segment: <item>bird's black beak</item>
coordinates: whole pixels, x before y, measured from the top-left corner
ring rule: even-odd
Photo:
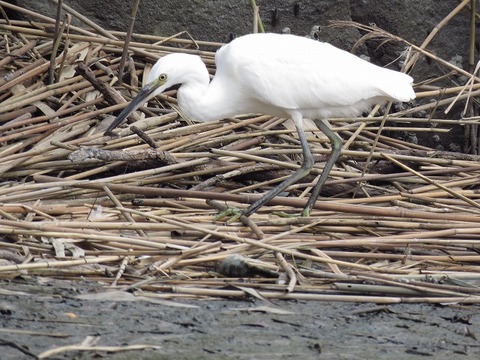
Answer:
[[[132,113],[139,107],[149,99],[154,96],[155,92],[163,83],[157,79],[144,86],[137,95],[130,103],[120,114],[110,125],[104,133],[105,136],[117,136],[111,131],[118,126]]]

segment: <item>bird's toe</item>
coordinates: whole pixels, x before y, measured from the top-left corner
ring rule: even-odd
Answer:
[[[229,207],[224,210],[220,212],[214,218],[215,221],[219,221],[227,217],[230,217],[227,221],[229,224],[234,222],[238,220],[243,214],[243,213],[240,209],[233,207]]]

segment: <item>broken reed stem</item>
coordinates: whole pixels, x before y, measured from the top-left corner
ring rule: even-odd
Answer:
[[[438,23],[425,39],[421,45],[420,45],[419,49],[425,49],[435,36],[440,30],[442,28],[453,18],[465,7],[470,3],[470,0],[464,0],[453,10],[439,23]],[[418,60],[420,53],[415,53],[412,57],[407,63],[404,67],[406,72],[410,70]]]
[[[209,51],[204,51],[182,48],[182,49],[160,45],[136,42],[130,42],[131,50],[135,53],[148,56],[154,59],[158,58],[158,54],[165,54],[168,52],[184,52],[212,58],[215,54]],[[121,49],[123,45],[123,41],[95,36],[81,35],[70,33],[68,36],[71,41],[87,42],[95,44],[114,46],[117,52],[121,53]],[[3,25],[0,20],[0,29],[7,31],[24,33],[29,38],[37,39],[40,38],[53,38],[53,34],[41,30],[5,24]],[[62,35],[62,39],[65,39],[65,35]],[[153,53],[149,51],[155,51]]]
[[[406,170],[411,172],[415,175],[421,178],[427,182],[445,191],[451,195],[464,201],[473,207],[480,208],[480,204],[472,200],[457,192],[452,190],[445,186],[439,183],[434,181],[414,170],[404,165],[400,162],[394,159],[386,154],[381,154],[386,158]],[[474,179],[477,180],[479,179]]]
[[[125,43],[123,49],[122,57],[121,57],[118,75],[120,85],[121,83],[122,85],[123,80],[125,64],[127,59],[128,52],[128,48],[129,46],[137,12],[140,1],[141,0],[135,0],[131,10],[129,26],[126,34]]]
[[[276,251],[275,256],[275,257],[279,264],[283,270],[287,275],[289,279],[289,282],[286,291],[290,293],[294,291],[297,280],[296,274],[295,273],[291,266],[285,259],[281,253],[277,252]]]
[[[0,273],[7,272],[40,269],[49,268],[68,267],[85,265],[90,264],[107,263],[121,261],[123,257],[121,256],[99,256],[92,258],[86,258],[74,260],[58,261],[49,261],[33,263],[25,264],[12,265],[0,266]]]
[[[271,299],[300,300],[331,301],[390,304],[403,303],[429,303],[434,304],[449,303],[476,304],[480,303],[480,296],[469,296],[431,297],[401,297],[379,296],[342,295],[302,293],[297,292],[293,293],[288,293],[265,291],[259,291],[260,295],[266,298]],[[228,290],[210,289],[176,286],[171,288],[172,294],[187,294],[199,296],[243,298],[250,296],[246,292],[239,290]],[[166,297],[170,296],[167,293]]]

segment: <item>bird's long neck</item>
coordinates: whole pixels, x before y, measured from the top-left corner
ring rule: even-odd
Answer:
[[[177,94],[178,104],[184,114],[193,120],[202,122],[220,120],[224,118],[233,116],[238,114],[234,108],[229,105],[231,99],[226,89],[222,89],[218,81],[213,80],[210,84],[207,68],[205,68],[204,74],[196,74],[197,76],[191,78],[183,83],[178,90]]]

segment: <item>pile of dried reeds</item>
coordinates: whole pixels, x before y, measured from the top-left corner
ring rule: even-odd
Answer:
[[[339,118],[332,122],[345,141],[340,159],[325,190],[336,195],[320,198],[310,218],[290,217],[300,212],[315,177],[291,188],[289,196],[279,197],[243,223],[226,224],[213,218],[226,205],[242,207],[253,201],[297,167],[301,152],[294,130],[281,119],[264,116],[251,116],[214,123],[190,124],[175,111],[174,91],[161,97],[133,117],[147,143],[125,128],[118,139],[105,138],[102,132],[114,116],[136,92],[141,79],[158,57],[172,51],[198,53],[211,68],[214,64],[214,50],[219,44],[195,42],[183,34],[169,38],[133,34],[123,85],[117,77],[125,34],[96,28],[86,30],[34,14],[34,21],[1,21],[0,138],[0,188],[1,278],[29,275],[76,279],[81,276],[117,287],[141,289],[152,297],[203,298],[222,296],[375,302],[384,303],[407,302],[479,302],[480,218],[478,156],[438,152],[379,134],[379,122],[386,120],[384,128],[396,131],[395,122],[416,123],[415,131],[440,131],[457,120],[435,120],[433,109],[427,118],[408,118],[409,114],[436,108],[440,103],[428,102],[386,117],[374,116],[348,121]],[[443,93],[443,105],[465,97],[462,87],[423,90],[418,85],[418,96],[432,99]],[[328,143],[319,130],[311,130],[309,142],[319,159],[314,176],[322,172],[322,161],[329,152]],[[473,78],[470,96],[476,92],[477,78]],[[420,47],[415,49],[441,62]],[[12,6],[0,0],[1,7]]]

